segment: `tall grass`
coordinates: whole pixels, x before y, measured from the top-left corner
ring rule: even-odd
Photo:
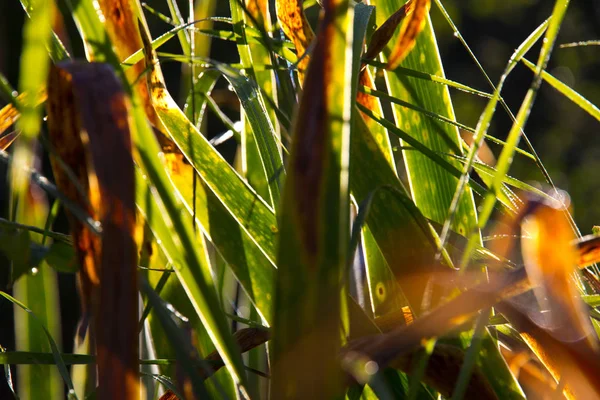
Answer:
[[[492,82],[439,0],[371,1],[229,0],[229,17],[215,15],[216,1],[166,2],[167,16],[136,0],[65,1],[64,17],[74,19],[78,38],[68,38],[52,0],[21,0],[27,16],[18,93],[0,74],[0,88],[8,104],[0,112],[0,159],[10,166],[11,212],[0,220],[0,249],[9,259],[13,293],[0,292],[15,308],[16,349],[0,349],[0,359],[14,398],[81,398],[216,398],[279,399],[498,398],[599,398],[598,283],[595,266],[600,241],[597,236],[582,237],[570,214],[568,196],[557,188],[527,137],[527,122],[540,86],[546,82],[598,120],[599,108],[546,71],[569,1],[557,0],[550,15],[515,50],[498,82]],[[490,94],[446,78],[429,10],[433,6],[441,11],[490,85]],[[57,273],[76,274],[81,311],[73,353],[61,352]],[[501,96],[510,74],[521,61],[534,72],[531,84],[515,116]],[[450,88],[485,97],[487,103],[475,127],[456,121]],[[522,157],[543,173],[548,191],[509,176],[514,157]],[[240,107],[235,120],[228,118],[214,89],[219,80],[225,80]],[[174,98],[166,85],[160,64],[181,63],[181,96]],[[230,63],[210,58],[209,48],[224,41],[235,43],[240,62]],[[507,112],[513,122],[506,139],[494,138],[489,132],[499,112]],[[219,118],[229,130],[211,139],[205,135],[207,116]],[[151,16],[171,24],[173,28],[153,38],[146,19]],[[60,206],[67,214],[70,236],[53,231]],[[51,159],[53,179],[42,176],[37,161],[44,151]],[[160,46],[178,39],[183,54],[164,53]],[[224,141],[236,142],[233,160],[218,151]],[[82,45],[87,60],[72,60],[70,45]],[[488,141],[502,146],[497,160],[486,155]],[[319,10],[319,21],[309,21],[304,9]],[[542,43],[534,65],[524,57]],[[47,194],[56,201],[49,212]]]

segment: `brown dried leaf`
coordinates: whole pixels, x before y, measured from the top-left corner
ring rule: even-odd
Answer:
[[[409,0],[385,21],[373,34],[367,50],[363,57],[366,60],[370,60],[376,57],[386,46],[392,37],[394,32],[399,24],[402,22],[407,15],[413,12],[414,8],[414,0]]]
[[[299,82],[303,82],[305,73],[309,63],[310,57],[306,53],[315,35],[305,15],[302,7],[304,0],[276,0],[277,17],[285,34],[290,38],[295,45],[298,57],[300,60],[298,65]]]
[[[19,131],[13,131],[6,134],[4,134],[0,133],[0,150],[5,150],[15,141],[19,134]]]
[[[97,347],[99,398],[134,399],[139,398],[137,311],[137,253],[134,239],[135,223],[134,174],[129,125],[129,102],[111,68],[105,64],[68,62],[52,67],[48,85],[48,121],[50,141],[57,153],[51,160],[58,188],[69,198],[102,223],[102,238],[96,236],[76,219],[69,215],[71,231],[81,267],[79,275],[80,291],[84,316],[91,314],[91,324]],[[57,157],[73,171],[77,184],[72,181],[73,175],[67,175],[56,158]]]
[[[425,25],[431,3],[431,0],[411,0],[409,7],[406,11],[406,15],[401,26],[398,39],[390,55],[386,69],[393,70],[398,67],[405,57],[415,45],[417,36],[421,32]]]

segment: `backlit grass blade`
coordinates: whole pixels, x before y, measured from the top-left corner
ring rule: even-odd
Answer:
[[[169,340],[174,346],[178,360],[181,364],[183,369],[188,376],[187,382],[191,385],[194,395],[200,398],[210,398],[204,384],[200,373],[202,366],[197,353],[184,333],[184,331],[177,326],[176,321],[169,309],[169,304],[164,301],[159,295],[154,292],[147,282],[142,281],[141,289],[155,310],[155,312],[163,327]]]
[[[259,308],[264,318],[268,318],[271,291],[258,290],[255,279],[263,280],[268,286],[272,279],[273,271],[271,265],[275,257],[274,244],[277,225],[272,209],[241,178],[190,122],[174,102],[166,90],[156,87],[154,91],[155,106],[161,121],[187,159],[199,174],[201,181],[196,190],[196,203],[197,217],[204,231],[213,241],[223,256],[230,264],[238,278],[244,282],[246,291],[256,301],[255,294],[261,296],[261,304]],[[171,178],[182,194],[191,212],[194,195],[190,184],[193,172],[186,167],[180,154],[176,154],[171,150],[169,156],[175,158],[176,165],[171,174]],[[240,248],[247,249],[241,253]]]
[[[241,357],[235,346],[227,328],[227,324],[212,282],[203,236],[194,234],[189,218],[184,218],[183,207],[171,182],[158,157],[160,151],[152,132],[146,122],[140,106],[134,103],[133,115],[136,129],[134,137],[134,142],[138,150],[142,167],[156,189],[151,191],[145,182],[137,189],[136,202],[152,229],[154,234],[163,244],[164,250],[175,270],[194,308],[207,330],[213,342],[225,361],[228,370],[236,383],[243,386],[245,379]],[[163,206],[159,207],[154,193],[159,194]],[[138,172],[137,179],[141,178],[145,181],[144,176]],[[168,216],[168,225],[164,219]]]
[[[0,295],[13,304],[28,313],[30,317],[34,319],[38,323],[47,339],[50,346],[51,354],[53,362],[56,366],[68,390],[68,396],[69,400],[74,399],[78,399],[73,388],[73,383],[70,376],[58,346],[47,327],[43,324],[41,319],[29,308],[21,302],[3,291],[0,291]],[[0,357],[2,357],[2,353],[0,353]]]
[[[542,79],[541,75],[547,64],[549,59],[559,30],[567,8],[569,0],[557,0],[554,6],[553,13],[546,31],[543,44],[539,55],[534,78],[532,83],[521,105],[515,121],[512,126],[507,138],[506,143],[501,153],[496,166],[496,171],[490,190],[486,195],[482,204],[479,216],[479,227],[484,227],[487,223],[491,215],[494,206],[496,202],[496,194],[500,189],[505,175],[507,174],[513,159],[515,149],[518,145],[520,138],[520,134],[526,123]],[[466,264],[476,240],[472,233],[469,238],[470,243],[463,258],[462,264]],[[489,107],[493,107],[494,98],[488,104]],[[484,112],[485,116],[489,112]]]
[[[573,89],[568,86],[544,70],[541,74],[542,79],[545,81],[562,94],[581,108],[593,117],[600,121],[600,109]],[[536,66],[524,58],[521,61],[530,69],[535,72]]]
[[[342,394],[342,378],[337,355],[341,345],[341,330],[345,312],[342,302],[342,288],[349,236],[349,208],[348,171],[350,139],[353,18],[353,8],[348,1],[331,0],[324,3],[324,12],[307,74],[295,124],[287,178],[281,209],[280,236],[278,254],[278,269],[272,353],[272,374],[271,389],[273,398],[309,398],[314,397],[331,398]]]
[[[279,205],[281,187],[285,176],[285,172],[281,152],[277,143],[278,137],[272,122],[273,114],[273,109],[267,110],[262,93],[255,81],[242,75],[235,69],[221,63],[215,63],[215,67],[231,84],[239,98],[252,132],[246,132],[252,137],[248,137],[246,147],[255,146],[258,150],[259,159],[252,159],[254,169],[260,168],[267,184],[269,195],[268,201],[276,210]]]
[[[184,109],[183,111],[188,119],[195,122],[195,125],[200,131],[203,123],[206,108],[210,94],[220,75],[216,70],[205,70],[199,74],[194,83],[194,87],[190,92],[186,100]],[[191,99],[193,95],[196,99]]]
[[[21,140],[17,142],[16,148],[14,152],[14,163],[10,171],[10,185],[12,192],[12,198],[13,206],[23,207],[26,201],[26,197],[29,186],[29,177],[25,169],[32,167],[34,159],[34,151],[35,141],[40,131],[42,122],[42,110],[36,99],[38,95],[44,88],[47,79],[50,61],[46,47],[50,41],[51,35],[51,19],[52,9],[50,0],[32,0],[29,5],[30,18],[26,19],[23,31],[23,50],[20,57],[19,91],[24,96],[20,103],[20,117],[16,125],[21,134]]]
[[[531,48],[543,34],[547,27],[547,21],[543,23],[516,49],[508,63],[498,85],[495,89],[492,97],[486,106],[478,122],[473,138],[473,144],[467,156],[467,160],[463,168],[460,180],[453,199],[449,212],[449,217],[444,223],[444,227],[441,234],[442,246],[445,241],[456,212],[457,202],[469,181],[469,175],[477,154],[479,148],[489,127],[497,105],[501,100],[500,94],[506,79],[518,62]],[[485,175],[480,175],[486,184],[491,188],[493,184],[493,179]],[[503,186],[502,191],[498,191],[499,195],[503,195],[504,190]]]
[[[399,66],[402,61],[415,45],[416,39],[425,26],[429,11],[431,2],[430,0],[409,0],[407,14],[401,25],[392,50],[389,57],[387,68],[392,70]]]
[[[411,192],[416,205],[425,217],[439,223],[445,223],[459,182],[448,170],[433,162],[420,152],[403,150],[403,156]],[[398,126],[431,151],[440,153],[463,155],[456,127],[424,118],[417,112],[394,105],[393,112]],[[436,85],[431,82],[406,76],[394,71],[386,72],[389,94],[397,98],[417,105],[436,114],[455,119],[450,97],[446,87]],[[402,63],[404,67],[443,77],[443,70],[430,20],[426,26],[419,36],[415,47]],[[464,236],[472,235],[473,241],[481,244],[481,238],[478,230],[475,206],[471,187],[467,187],[456,202],[456,217],[450,227],[454,231]],[[483,360],[497,370],[498,374],[505,376],[510,390],[516,390],[516,383],[505,364],[499,363],[490,357]],[[391,14],[395,9],[392,1],[378,0],[378,19]],[[502,385],[498,385],[493,389],[501,394],[506,388]],[[486,332],[482,339],[485,343],[493,340]],[[451,163],[454,168],[460,168],[457,162]]]
[[[188,333],[191,340],[201,357],[205,356],[215,349],[211,339],[203,325],[201,320],[197,315],[181,283],[177,278],[174,270],[164,271],[147,270],[147,276],[148,282],[153,289],[164,301],[172,306],[176,312],[188,320],[183,326]],[[147,308],[149,312],[148,319],[148,325],[151,331],[156,354],[155,358],[166,359],[174,359],[181,349],[175,350],[179,343],[170,340],[161,322],[153,308],[152,303],[148,302]],[[225,392],[227,398],[235,399],[237,390],[232,379],[227,370],[224,368],[205,382],[206,389],[212,398],[221,398]],[[151,268],[163,268],[170,264],[162,246],[162,241],[159,245],[152,239],[152,249],[147,255],[147,266]],[[160,371],[165,376],[177,377],[177,369],[175,364],[159,365]],[[145,243],[151,238],[146,238]],[[217,384],[212,383],[217,380]]]
[[[281,151],[277,143],[279,139],[277,119],[273,105],[262,100],[263,94],[272,98],[276,98],[274,72],[263,69],[265,65],[273,64],[277,61],[266,45],[270,39],[267,33],[270,23],[268,16],[268,2],[257,3],[247,2],[240,0],[230,0],[230,7],[232,14],[233,30],[241,37],[237,42],[242,66],[245,70],[250,80],[255,82],[260,89],[256,90],[256,96],[258,101],[263,103],[263,113],[267,118],[260,124],[250,118],[256,119],[258,115],[252,114],[246,116],[246,106],[242,118],[244,125],[241,144],[242,172],[252,186],[260,193],[271,193],[271,195],[263,196],[275,210],[279,208],[279,190],[273,190],[273,184],[280,185],[284,178],[283,163],[278,161],[276,157],[280,158]],[[252,25],[263,35],[264,39],[262,43],[248,43],[246,29]],[[272,168],[266,164],[275,162],[278,170],[273,171],[276,175],[270,175]],[[256,129],[260,126],[272,126],[272,130]],[[277,198],[273,198],[272,194],[277,194]],[[267,166],[266,170],[261,165]]]
[[[160,81],[158,68],[150,73],[154,106],[166,130],[175,139],[175,143],[202,178],[197,186],[195,195],[192,188],[193,172],[183,161],[182,154],[167,141],[162,144],[167,158],[172,180],[185,200],[186,207],[193,214],[195,197],[196,215],[204,231],[213,241],[242,283],[246,291],[253,300],[260,303],[258,307],[264,318],[268,318],[272,292],[262,289],[265,283],[267,289],[273,283],[271,263],[274,258],[274,238],[277,231],[275,218],[272,210],[234,171],[185,116],[164,88],[153,79]],[[247,91],[246,79],[225,65],[219,64],[217,68],[228,77],[238,90]],[[147,43],[149,65],[154,65],[150,47]],[[252,97],[242,98],[254,105]],[[260,111],[256,110],[255,114],[261,115]]]
[[[408,176],[411,194],[417,206],[426,217],[441,223],[445,221],[458,181],[446,171],[419,152],[404,150],[403,157]],[[393,112],[398,126],[432,151],[462,155],[458,131],[455,127],[425,118],[418,112],[399,106],[393,106]],[[436,114],[455,119],[448,90],[442,86],[404,75],[399,71],[386,71],[389,94],[394,97],[416,105]],[[404,60],[401,66],[439,76],[444,76],[431,23],[427,22],[426,26],[418,37],[414,48]],[[458,201],[458,217],[451,228],[465,236],[475,225],[475,212],[472,193],[470,189]],[[377,1],[378,22],[395,11],[394,1],[389,0]],[[391,43],[397,40],[395,35]]]
[[[169,10],[171,16],[171,20],[173,24],[177,26],[181,25],[185,22],[182,14],[179,8],[177,1],[171,0],[166,0]],[[187,55],[191,55],[191,41],[193,40],[192,36],[189,31],[185,30],[178,30],[177,34],[182,50],[183,54]]]
[[[54,31],[51,31],[51,36],[48,44],[47,45],[47,50],[51,59],[55,63],[72,57],[70,55],[58,36]],[[32,8],[37,6],[36,1],[26,0],[20,0],[21,4],[29,18],[31,12],[38,12]],[[51,4],[51,10],[49,11],[50,15],[60,11],[58,9],[55,5]]]
[[[60,341],[61,335],[61,330],[58,291],[58,284],[56,273],[45,262],[28,270],[14,285],[14,296],[27,304],[31,304],[32,312],[36,314],[43,325],[47,327],[51,335]],[[41,398],[56,399],[64,398],[63,389],[63,382],[54,366],[18,366],[18,397],[25,400]],[[15,305],[15,335],[16,349],[20,351],[26,351],[49,352],[48,340],[44,337],[43,329],[26,314]],[[19,212],[21,221],[34,225],[43,226],[48,214],[47,200],[40,192],[41,188],[31,185],[25,197],[26,203],[20,206],[26,209]],[[32,234],[32,240],[39,244],[43,241],[42,236],[38,234]]]
[[[377,244],[374,248],[370,242],[367,251],[367,266],[368,282],[371,299],[376,299],[381,308],[375,311],[378,315],[385,310],[390,311],[389,303],[393,303],[399,299],[394,294],[397,289],[397,282],[401,285],[415,313],[421,307],[421,298],[425,285],[425,280],[419,278],[419,270],[433,268],[432,250],[435,242],[427,223],[418,212],[410,200],[406,204],[405,190],[397,176],[390,143],[384,126],[365,116],[380,108],[377,102],[366,101],[359,96],[357,100],[359,112],[354,111],[351,140],[350,188],[355,198],[369,208],[366,218],[368,228]],[[356,25],[355,40],[361,42],[366,28],[366,15],[370,10],[366,5],[356,5]],[[359,57],[355,55],[353,62],[353,99],[356,95],[357,83],[361,66]],[[412,251],[406,252],[398,246],[393,238],[399,234],[411,243],[405,243]],[[391,281],[388,265],[396,279]],[[361,51],[361,46],[355,42],[355,51]],[[378,259],[378,251],[382,254],[385,260]]]

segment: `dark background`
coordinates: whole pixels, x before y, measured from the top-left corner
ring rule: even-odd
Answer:
[[[592,225],[600,224],[600,123],[547,85],[542,85],[525,130],[557,186],[568,191],[571,196],[575,218],[583,234],[590,233]],[[498,81],[512,52],[532,31],[550,15],[554,2],[545,0],[443,0],[444,4],[462,34],[494,83]],[[600,104],[600,46],[555,49],[548,68],[551,73],[576,90],[595,105]],[[431,13],[446,74],[448,78],[484,91],[492,92],[488,84],[434,4]],[[14,87],[18,87],[19,65],[24,14],[18,0],[0,0],[0,70]],[[560,32],[557,44],[600,38],[600,0],[572,1]],[[74,276],[60,274],[61,309],[63,324],[63,349],[67,352],[71,351],[74,328],[79,312],[74,290]],[[532,73],[524,65],[519,65],[510,76],[502,94],[515,115],[532,80]],[[451,90],[457,120],[474,128],[486,103],[485,99]],[[12,304],[0,299],[0,345],[14,350],[14,335],[12,321]],[[531,161],[517,156],[509,174],[527,182],[543,182],[543,177]],[[175,99],[180,98],[180,63],[162,63],[168,86]],[[236,62],[236,49],[231,42],[213,42],[211,57],[224,62]],[[489,133],[501,139],[505,139],[512,122],[499,106]],[[0,216],[7,217],[8,191],[6,184],[6,166],[0,163]],[[4,290],[8,279],[9,263],[0,253],[0,288]],[[148,14],[148,19],[154,36],[164,32],[171,27]],[[216,118],[209,117],[207,133],[210,137],[226,129]],[[175,38],[161,49],[166,52],[180,53],[178,42]],[[216,15],[225,16],[229,14],[227,1],[218,1]],[[165,2],[161,0],[149,0],[149,4],[156,9],[168,14]],[[84,57],[80,42],[74,41],[72,45],[75,57]],[[8,396],[4,379],[0,378],[0,400]],[[235,122],[237,110],[234,105],[223,107]],[[234,147],[233,143],[220,148],[226,155],[231,156]],[[536,63],[539,44],[526,57]],[[62,217],[55,226],[55,230],[67,231]],[[75,27],[68,17],[65,21],[71,33]],[[46,159],[42,165],[45,173],[51,176]],[[218,88],[222,94],[228,95],[222,84]],[[500,149],[490,144],[497,157]],[[187,2],[180,2],[183,11]]]

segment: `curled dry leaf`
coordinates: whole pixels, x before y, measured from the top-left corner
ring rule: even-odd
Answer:
[[[81,267],[79,275],[80,292],[84,317],[91,318],[92,344],[95,338],[98,358],[98,394],[99,398],[135,399],[139,397],[137,311],[137,257],[134,237],[135,225],[134,176],[129,123],[129,103],[119,82],[108,64],[68,63],[52,66],[48,87],[48,121],[50,141],[55,151],[51,161],[57,185],[66,196],[89,212],[92,217],[102,222],[102,237],[98,237],[76,219],[69,215],[71,231]],[[61,164],[68,166],[74,174],[67,174]]]
[[[403,20],[398,38],[390,55],[386,69],[393,70],[399,66],[399,65],[414,46],[418,35],[425,26],[431,3],[431,0],[411,0],[408,11],[406,9],[406,16]]]
[[[276,0],[277,17],[285,34],[291,39],[295,46],[299,60],[298,65],[298,70],[300,81],[302,82],[309,63],[310,58],[307,53],[310,45],[315,36],[305,15],[303,9],[304,0]]]

